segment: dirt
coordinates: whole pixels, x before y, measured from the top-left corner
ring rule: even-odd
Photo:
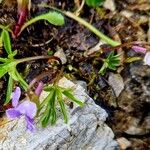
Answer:
[[[63,50],[67,58],[67,62],[64,66],[64,75],[70,79],[75,80],[83,80],[87,82],[88,86],[88,92],[98,105],[102,106],[109,114],[107,124],[111,127],[115,134],[115,138],[124,137],[132,143],[128,149],[142,150],[146,150],[150,149],[150,111],[150,67],[143,65],[143,61],[133,62],[129,64],[125,63],[116,71],[112,71],[108,70],[105,76],[98,75],[98,71],[102,65],[102,61],[98,57],[106,57],[112,48],[108,44],[104,44],[100,47],[105,51],[102,55],[100,51],[85,58],[84,53],[94,46],[99,42],[99,38],[96,36],[86,28],[77,22],[65,16],[65,26],[59,27],[54,26],[42,21],[38,22],[27,29],[18,37],[15,39],[11,38],[13,50],[18,49],[17,58],[21,58],[42,55],[47,55],[50,50],[53,54],[60,48]],[[123,59],[133,56],[139,56],[143,57],[143,55],[134,53],[131,49],[132,45],[131,42],[136,41],[150,42],[147,37],[147,32],[149,28],[147,18],[150,17],[150,5],[149,1],[125,0],[115,0],[116,12],[112,12],[103,8],[95,9],[85,6],[81,11],[80,16],[85,19],[110,37],[121,42],[123,44],[127,44],[128,46],[119,49],[115,48],[115,52],[124,51]],[[43,72],[53,69],[46,59],[38,61],[27,62],[18,66],[19,71],[23,74],[29,84],[32,80]],[[9,24],[14,25],[17,19],[16,3],[14,0],[11,8],[7,3],[4,6],[0,5],[0,24],[7,25]],[[112,88],[108,83],[108,79],[110,72],[116,73],[118,72],[121,76],[123,80],[125,88],[118,97],[116,97]],[[68,10],[72,12],[77,9],[77,4],[68,0],[59,0],[55,1],[51,0],[43,1],[58,8]],[[4,76],[0,81],[0,113],[3,114],[6,108],[3,105],[5,97],[5,88],[6,90],[8,76]],[[29,14],[28,19],[42,13],[49,11],[49,9],[41,8],[37,7],[40,2],[41,1],[33,0],[31,9]],[[133,14],[132,17],[126,17],[120,13],[124,10],[129,11]],[[7,56],[3,48],[0,52],[1,57]],[[145,48],[150,49],[150,44],[142,44]],[[68,65],[72,66],[73,70],[68,70]],[[143,15],[145,18],[144,22],[142,19]]]

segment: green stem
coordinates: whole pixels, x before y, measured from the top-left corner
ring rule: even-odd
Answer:
[[[22,63],[28,61],[36,60],[43,59],[53,59],[59,61],[59,63],[61,63],[60,59],[58,57],[52,56],[36,56],[32,57],[29,57],[15,60],[18,62],[16,63]]]
[[[105,42],[110,45],[116,47],[114,46],[118,46],[122,43],[113,40],[104,34],[92,25],[83,19],[77,16],[72,13],[67,11],[63,11],[59,9],[52,7],[46,4],[41,4],[38,6],[43,7],[50,8],[55,10],[61,13],[62,13],[68,17],[75,20],[86,27],[87,28],[94,33]]]
[[[87,22],[83,19],[79,17],[74,15],[73,13],[69,12],[65,12],[66,15],[71,18],[75,20],[80,23],[86,27],[91,31],[94,33],[105,42],[111,45],[112,46],[116,46],[120,45],[120,43],[116,41],[113,40],[104,34],[92,25],[91,24]]]
[[[40,20],[42,20],[41,17],[42,16],[38,16],[32,19],[27,22],[22,26],[20,31],[19,34],[26,28],[30,25]]]

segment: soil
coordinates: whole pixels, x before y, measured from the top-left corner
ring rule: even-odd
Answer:
[[[17,49],[18,53],[16,58],[20,58],[43,55],[46,55],[50,52],[54,54],[57,50],[62,49],[66,55],[67,61],[64,65],[64,76],[72,80],[83,80],[87,82],[89,95],[94,99],[96,103],[104,108],[108,112],[109,116],[107,122],[107,124],[111,127],[115,134],[115,138],[125,137],[132,144],[126,149],[145,150],[150,149],[150,72],[150,67],[145,65],[140,61],[128,63],[124,62],[127,58],[135,56],[143,57],[143,55],[135,53],[131,49],[134,41],[140,41],[145,48],[150,49],[150,41],[148,33],[149,28],[150,6],[149,0],[115,0],[116,10],[113,12],[105,8],[99,8],[95,9],[85,6],[82,9],[79,16],[85,19],[111,38],[119,41],[124,45],[129,45],[125,47],[113,48],[106,44],[102,44],[101,48],[104,52],[102,55],[100,50],[95,53],[85,57],[85,53],[98,44],[99,38],[79,23],[65,16],[65,25],[61,27],[58,27],[51,25],[44,21],[40,21],[24,30],[18,38],[11,38],[13,50]],[[27,62],[18,66],[18,70],[23,74],[27,82],[30,83],[34,78],[47,71],[55,72],[47,60],[39,60],[37,61]],[[124,52],[123,59],[123,64],[115,71],[108,70],[104,76],[99,75],[98,72],[102,65],[102,61],[98,57],[106,57],[111,50],[115,50],[115,53]],[[0,5],[0,24],[6,25],[10,24],[13,26],[17,20],[17,15],[16,2],[12,1],[11,8],[8,2]],[[44,0],[44,2],[61,9],[68,10],[72,12],[76,10],[78,6],[75,1],[63,0]],[[116,96],[113,87],[110,86],[108,80],[110,73],[119,74],[123,80],[124,88],[118,96]],[[5,108],[3,105],[5,97],[8,75],[0,79],[0,112],[1,116],[5,112]],[[27,19],[29,19],[39,14],[49,11],[49,9],[41,8],[37,5],[42,1],[39,0],[33,0],[31,9]],[[1,58],[6,56],[5,51],[1,48],[0,53]],[[127,16],[123,15],[123,11],[125,11],[132,14],[132,16]],[[67,69],[70,64],[74,68],[71,70]],[[49,79],[42,79],[46,83]]]

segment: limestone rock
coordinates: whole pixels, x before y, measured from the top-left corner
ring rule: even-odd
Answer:
[[[38,125],[39,127],[35,133],[31,133],[28,131],[26,131],[24,120],[24,117],[17,120],[9,121],[6,117],[0,118],[0,150],[57,150],[111,150],[118,149],[118,146],[117,142],[113,140],[114,136],[112,130],[103,122],[106,120],[107,114],[103,109],[96,105],[92,99],[86,94],[83,88],[79,85],[73,83],[65,78],[62,78],[59,84],[65,87],[70,87],[74,89],[74,93],[76,97],[85,102],[85,106],[82,108],[76,106],[72,109],[69,110],[70,120],[68,124],[64,124],[62,118],[58,119],[57,123],[54,127],[49,125],[47,128],[42,128]]]

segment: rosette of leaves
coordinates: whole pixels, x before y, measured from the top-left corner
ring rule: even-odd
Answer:
[[[56,105],[59,104],[62,115],[63,115],[64,121],[66,123],[68,122],[68,118],[66,105],[63,98],[64,96],[71,101],[75,103],[81,107],[85,106],[84,105],[84,103],[77,99],[73,94],[72,90],[61,87],[57,85],[51,85],[53,86],[48,86],[43,89],[47,92],[49,92],[48,96],[44,99],[40,106],[39,110],[39,114],[40,113],[42,109],[42,113],[43,111],[41,118],[41,122],[43,127],[45,127],[50,123],[52,125],[54,125],[56,123],[57,119],[57,114]]]
[[[99,72],[102,76],[103,75],[105,74],[107,69],[114,70],[115,72],[116,68],[120,65],[120,55],[119,54],[115,55],[114,52],[111,52],[106,59],[103,60],[104,63],[103,64]]]

